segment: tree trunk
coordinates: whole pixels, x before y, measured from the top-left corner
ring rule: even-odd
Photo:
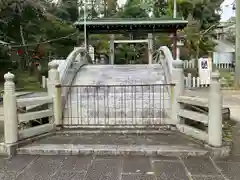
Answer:
[[[198,73],[198,62],[200,51],[200,41],[197,42],[196,53],[196,57],[195,62],[197,71]]]
[[[104,17],[107,17],[107,0],[104,0]]]
[[[21,37],[22,44],[24,49],[25,49],[25,45],[26,45],[25,40],[23,35],[23,28],[22,28],[22,25],[20,24],[20,29],[19,30],[20,30],[20,37]],[[26,67],[26,61],[25,58],[21,59],[24,60],[21,63],[23,68],[25,68]],[[23,56],[25,55],[25,52],[23,53]],[[24,51],[26,51],[24,50]]]
[[[236,51],[235,56],[236,54],[235,61],[235,66],[234,81],[235,87],[238,88],[240,87],[240,1],[238,0],[236,2]]]
[[[196,49],[196,60],[198,60],[199,59],[200,47],[199,48],[200,44],[198,41]]]

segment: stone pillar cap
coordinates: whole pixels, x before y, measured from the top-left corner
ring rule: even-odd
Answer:
[[[173,62],[172,63],[174,68],[183,68],[183,61],[181,60],[173,60]]]
[[[13,74],[9,72],[4,75],[4,79],[7,81],[13,81],[15,77],[14,74]]]
[[[59,65],[54,61],[52,61],[48,63],[49,68],[52,69],[57,69]]]

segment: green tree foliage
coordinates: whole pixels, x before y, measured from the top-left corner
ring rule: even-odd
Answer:
[[[202,55],[207,55],[208,51],[212,51],[215,45],[212,41],[212,35],[218,24],[220,20],[220,6],[223,1],[224,0],[195,0],[197,1],[182,0],[182,2],[178,4],[178,8],[180,9],[180,14],[186,19],[188,18],[189,23],[188,25],[184,30],[184,31],[186,35],[186,47],[189,48],[189,55],[197,58]]]
[[[24,52],[24,58],[20,58],[22,64],[18,67],[28,66],[29,58],[30,60],[32,55],[37,49],[41,43],[42,50],[46,51],[50,50],[53,54],[60,56],[67,56],[72,49],[76,41],[76,36],[74,36],[49,43],[45,42],[46,40],[53,39],[66,36],[72,33],[77,30],[72,26],[72,22],[76,20],[78,16],[73,9],[76,5],[72,4],[72,7],[69,4],[64,6],[68,16],[64,16],[58,13],[60,9],[65,9],[61,7],[55,7],[48,3],[44,1],[39,0],[35,0],[17,1],[9,0],[9,3],[4,6],[1,6],[0,11],[1,23],[0,21],[1,36],[1,40],[2,40],[11,44],[8,49],[6,54],[6,47],[0,46],[1,52],[1,56],[4,56],[3,60],[10,59],[8,56],[19,49],[22,49]],[[57,12],[55,14],[51,12]],[[18,45],[23,45],[19,47]],[[65,17],[65,19],[61,18]]]
[[[192,1],[188,0],[183,0],[179,3],[178,8],[180,10],[180,14],[186,19],[188,18],[189,14],[192,14],[193,18],[193,19],[198,20],[201,26],[201,28],[206,29],[212,24],[219,22],[221,17],[220,12],[220,6],[224,0],[196,0]]]
[[[163,16],[165,16],[167,13],[167,3],[166,1],[156,0],[158,1],[153,1],[153,16],[157,18]]]
[[[25,60],[23,64],[27,64],[29,57],[33,51],[36,51],[40,46],[44,53],[46,58],[50,51],[53,55],[66,57],[73,48],[77,41],[83,40],[83,34],[75,34],[66,38],[48,43],[40,43],[52,39],[67,36],[74,33],[76,30],[73,26],[73,22],[83,18],[84,5],[83,0],[79,1],[75,0],[62,0],[60,5],[55,6],[44,0],[27,0],[23,1],[15,0],[2,0],[0,3],[0,40],[16,45],[35,44],[31,46],[22,46],[25,53]],[[214,25],[219,22],[220,18],[219,9],[223,0],[177,0],[178,17],[186,19],[192,14],[192,18],[184,32],[186,36],[186,47],[188,55],[196,57],[205,53],[214,46],[209,37],[211,32],[214,28]],[[173,4],[173,0],[164,1],[162,0],[156,0],[152,1],[148,0],[127,0],[126,4],[122,7],[118,7],[116,0],[90,0],[86,6],[87,18],[152,18],[156,18],[166,16],[172,16]],[[92,46],[93,44],[99,52],[108,53],[108,48],[109,35],[95,35],[90,37]],[[142,56],[145,51],[143,45],[135,45],[135,49],[133,53],[130,47],[119,47],[119,54],[127,54],[131,55],[135,53],[135,57]],[[7,62],[11,61],[6,59],[11,59],[16,52],[17,48],[11,48],[0,45],[0,56]],[[172,45],[168,34],[156,34],[158,40],[157,45]],[[146,38],[146,34],[138,34],[134,33],[134,38]],[[125,35],[116,35],[116,38],[125,39],[129,38],[129,34]]]
[[[236,28],[235,30],[236,26],[236,17],[231,17],[227,22],[225,29],[226,29],[226,39],[232,43],[233,44],[235,44],[236,38]]]
[[[49,12],[57,17],[62,20],[73,23],[77,21],[78,19],[78,12],[79,14],[78,7],[78,1],[76,0],[62,0],[60,5],[56,6],[51,6],[48,10]]]
[[[188,20],[189,22],[187,26],[184,30],[184,31],[186,35],[186,39],[185,37],[186,42],[185,44],[186,46],[189,50],[189,55],[193,58],[194,58],[198,59],[199,57],[200,56],[208,54],[209,51],[213,51],[213,49],[216,44],[213,43],[212,38],[213,38],[212,35],[213,30],[217,27],[218,24],[214,24],[207,29],[203,29],[201,28],[201,24],[199,20],[194,20],[192,16],[190,14]]]
[[[184,59],[195,58],[202,55],[206,54],[214,48],[215,44],[211,41],[213,32],[217,25],[220,20],[220,6],[223,1],[224,0],[177,0],[177,17],[179,18],[188,19],[189,23],[187,27],[183,31],[185,35],[185,46],[182,48],[181,53]],[[147,7],[151,7],[153,16],[159,18],[159,17],[168,16],[173,17],[173,6],[174,0],[163,1],[159,0],[154,1],[144,1],[148,3]],[[157,46],[162,45],[169,45],[170,48],[172,43],[169,37],[169,34],[158,34],[157,37],[157,43],[156,41]]]
[[[144,4],[142,4],[140,0],[127,0],[127,1],[123,8],[119,13],[119,16],[122,18],[148,18],[148,15],[144,8]]]
[[[147,49],[146,44],[119,44],[116,49],[116,57],[115,59],[119,61],[117,63],[145,63],[147,57],[143,56],[148,53],[146,51]],[[140,0],[127,0],[126,4],[123,7],[118,13],[118,16],[122,18],[129,18],[127,19],[139,18],[148,19],[149,17],[147,10],[149,9],[145,8],[149,6]],[[125,39],[129,39],[129,37],[133,38],[134,39],[144,39],[147,37],[146,34],[130,33],[132,34],[127,34],[122,36],[121,38]]]

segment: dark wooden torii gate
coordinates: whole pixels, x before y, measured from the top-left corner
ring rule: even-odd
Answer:
[[[84,24],[86,25],[87,41],[87,48],[88,46],[88,38],[89,34],[112,34],[110,41],[110,60],[111,64],[114,64],[114,34],[125,34],[126,32],[133,33],[147,33],[149,42],[149,53],[150,51],[149,58],[153,52],[153,43],[151,43],[153,40],[153,33],[167,33],[172,34],[173,44],[173,56],[176,60],[177,38],[177,31],[183,29],[187,25],[188,21],[180,19],[174,18],[163,18],[143,19],[139,19],[135,18],[129,19],[121,19],[117,18],[107,19],[103,18],[101,19],[96,19],[86,20],[86,24],[82,21],[76,22],[75,25],[80,31],[84,31]],[[150,64],[152,62],[149,60]]]

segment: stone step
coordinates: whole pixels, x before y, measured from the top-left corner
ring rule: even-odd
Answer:
[[[162,105],[158,104],[152,105],[154,104],[150,104],[150,107],[145,105],[137,104],[138,105],[124,104],[119,103],[117,104],[107,104],[89,103],[82,104],[78,103],[78,104],[71,105],[67,104],[65,105],[64,114],[67,115],[73,114],[77,117],[81,116],[82,117],[116,117],[139,118],[152,118],[157,117],[159,118],[167,116],[167,112],[171,110],[170,104]]]
[[[170,103],[167,102],[162,104],[158,102],[153,103],[153,102],[147,103],[149,102],[141,103],[140,101],[136,101],[136,105],[134,102],[128,101],[118,102],[114,103],[113,101],[103,102],[105,101],[97,101],[99,102],[89,101],[90,102],[84,101],[86,102],[74,102],[66,104],[64,109],[72,108],[72,111],[77,110],[82,110],[97,111],[102,112],[100,111],[119,112],[136,112],[140,113],[143,112],[147,112],[151,113],[152,112],[165,111],[171,108]]]
[[[69,102],[75,102],[86,101],[94,103],[94,101],[108,101],[115,102],[113,101],[120,102],[125,102],[136,101],[139,103],[143,101],[148,103],[149,102],[155,102],[170,101],[170,98],[167,92],[159,91],[153,93],[149,92],[141,93],[142,92],[137,93],[129,92],[118,93],[114,93],[114,91],[109,93],[107,92],[99,92],[91,93],[89,89],[89,92],[88,90],[84,92],[79,93],[80,91],[76,90],[72,90],[71,93],[71,95],[69,95]],[[78,91],[77,92],[77,93],[74,92]]]
[[[128,135],[135,134],[143,134],[148,135],[161,134],[170,135],[172,132],[172,130],[176,130],[176,127],[175,127],[171,125],[164,125],[158,126],[154,125],[156,126],[151,126],[147,129],[142,128],[138,127],[135,127],[127,129],[123,127],[110,127],[106,129],[102,129],[101,127],[93,128],[88,127],[82,128],[65,128],[59,131],[56,131],[55,133],[56,135],[69,136],[74,136],[78,135],[80,136],[84,134],[84,135],[91,134],[102,134],[100,133],[109,134],[116,134],[120,135],[125,134],[125,135],[130,134]]]
[[[76,93],[74,94],[80,96],[92,95],[103,96],[107,94],[118,96],[128,95],[129,96],[133,95],[142,96],[156,95],[159,96],[159,95],[163,96],[164,94],[167,95],[168,95],[168,85],[165,86],[165,85],[142,86],[128,86],[123,85],[120,87],[117,85],[113,86],[103,85],[99,85],[99,88],[97,85],[93,84],[91,85],[87,85],[72,87],[72,92]]]
[[[76,80],[75,84],[78,85],[110,85],[108,86],[115,85],[136,85],[136,87],[140,87],[140,85],[148,86],[149,85],[159,84],[164,84],[164,77],[148,78],[114,78],[116,77],[102,78],[98,79],[94,77],[87,76],[81,76],[82,80]],[[154,85],[156,86],[158,85]],[[161,85],[163,86],[165,85]]]
[[[163,83],[164,85],[164,80],[160,79],[142,79],[138,81],[137,81],[130,79],[124,78],[126,79],[106,79],[103,81],[101,83],[101,80],[98,84],[98,85],[102,84],[100,85],[138,85],[136,86],[143,85],[145,86],[150,85],[159,84],[160,81],[162,85]]]
[[[120,108],[120,107],[137,108],[143,108],[166,107],[166,108],[170,106],[170,100],[168,99],[164,99],[164,97],[154,97],[144,98],[134,99],[140,96],[133,96],[133,98],[117,96],[107,97],[96,97],[98,96],[93,97],[89,96],[90,97],[83,96],[76,98],[78,97],[70,96],[67,102],[68,104],[68,106],[74,105],[89,106],[104,106]]]
[[[158,68],[161,67],[159,68],[163,67],[159,64],[149,64],[151,65],[147,64],[130,64],[114,65],[109,64],[101,65],[91,65],[93,64],[86,66],[83,68],[88,69],[107,69],[105,68],[112,69],[135,69],[142,68],[140,69],[145,68]]]
[[[150,78],[148,79],[154,78],[159,76],[163,76],[164,75],[163,73],[153,72],[142,72],[134,71],[132,72],[121,72],[117,73],[115,72],[117,76],[115,77],[118,78],[116,77],[120,78],[124,78],[128,77],[133,78]],[[116,75],[113,73],[109,73],[109,72],[107,73],[103,73],[102,75],[106,77],[110,77],[112,74]]]
[[[165,156],[205,156],[209,155],[211,150],[206,148],[202,145],[195,142],[187,138],[174,130],[167,133],[149,134],[136,134],[114,133],[88,133],[76,134],[72,133],[70,136],[68,133],[61,132],[54,135],[43,138],[37,140],[31,144],[23,146],[17,149],[18,154],[45,155],[131,155],[154,156],[158,155]]]
[[[120,109],[113,109],[107,108],[103,110],[101,109],[94,109],[81,108],[77,109],[74,109],[65,111],[64,116],[65,117],[93,118],[111,118],[109,119],[116,118],[125,119],[123,118],[131,119],[135,119],[133,120],[140,119],[141,122],[141,118],[149,118],[150,120],[156,118],[164,118],[171,115],[166,113],[165,110],[160,109],[142,110],[143,109],[137,110],[124,110],[124,108],[119,110]]]
[[[109,117],[104,117],[106,118],[101,117],[87,116],[89,117],[74,116],[74,114],[68,115],[66,114],[63,120],[63,122],[64,126],[83,127],[88,127],[95,128],[100,127],[104,128],[115,127],[124,127],[127,129],[135,127],[136,128],[144,128],[148,129],[149,127],[154,126],[169,125],[174,123],[172,120],[167,117],[161,117],[145,118],[133,117],[135,118],[129,117],[113,117],[115,116]]]
[[[149,80],[153,81],[157,79],[163,78],[163,76],[151,75],[151,76],[147,74],[144,74],[140,76],[139,75],[137,76],[132,75],[126,76],[128,75],[124,76],[113,76],[112,74],[108,76],[104,76],[104,79],[108,79],[119,80],[127,80],[138,81]]]
[[[80,144],[76,145],[72,144],[54,144],[56,145],[50,144],[41,144],[37,145],[31,145],[26,147],[18,148],[17,154],[40,155],[85,155],[114,156],[121,155],[144,156],[172,156],[179,157],[184,156],[182,157],[197,156],[208,156],[209,152],[206,150],[198,148],[179,145],[150,145],[146,146],[142,145],[137,145],[133,146],[129,145],[108,145],[110,144],[103,145],[95,144],[91,145],[85,144]]]
[[[79,118],[84,121],[84,125],[88,123],[93,124],[96,122],[96,117],[100,118],[99,123],[103,125],[108,118],[109,122],[105,125],[110,124],[114,125],[116,124],[120,125],[123,124],[123,118],[127,118],[127,123],[131,123],[133,118],[135,123],[145,126],[151,124],[163,124],[163,121],[159,121],[159,119],[163,119],[166,115],[170,107],[170,98],[168,92],[168,86],[164,85],[155,85],[164,83],[164,73],[161,65],[88,65],[90,66],[85,66],[79,71],[73,84],[77,86],[71,89],[71,92],[68,97],[68,101],[66,104],[64,113],[65,117],[64,122],[67,124],[79,123]],[[99,85],[97,87],[88,87],[84,85]],[[138,86],[127,86],[136,84]],[[124,85],[120,87],[116,85]],[[82,87],[76,85],[83,85]],[[99,103],[99,108],[97,107]]]

